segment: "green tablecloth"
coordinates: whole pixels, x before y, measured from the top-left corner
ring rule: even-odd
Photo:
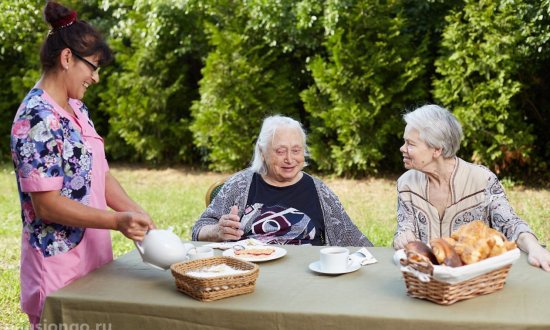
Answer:
[[[320,275],[309,270],[308,265],[319,258],[319,247],[285,246],[289,253],[281,259],[260,263],[260,273],[253,293],[210,302],[199,302],[177,291],[170,271],[155,270],[142,263],[138,253],[133,251],[47,297],[42,319],[44,329],[53,324],[76,327],[86,324],[89,329],[169,329],[175,328],[204,329],[224,328],[229,329],[463,329],[550,329],[550,274],[528,265],[525,254],[512,267],[504,290],[445,306],[407,296],[401,273],[392,260],[394,250],[387,248],[368,248],[379,262],[375,264],[361,267],[357,272],[336,276]]]

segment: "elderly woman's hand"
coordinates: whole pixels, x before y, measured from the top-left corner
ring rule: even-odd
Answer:
[[[539,267],[548,272],[550,272],[550,252],[541,246],[537,244],[536,246],[531,247],[528,253],[528,262],[535,267]]]
[[[394,249],[398,250],[399,249],[403,249],[407,243],[418,240],[413,232],[409,230],[406,231],[401,233],[401,234],[394,238],[393,245]]]
[[[524,251],[528,254],[528,262],[535,267],[539,267],[546,271],[550,272],[550,252],[540,245],[537,239],[533,234],[529,233],[521,233],[516,242],[519,248]]]
[[[240,228],[241,223],[238,214],[238,210],[237,206],[232,206],[229,214],[222,215],[217,225],[217,236],[220,241],[237,240],[241,239],[244,232]]]

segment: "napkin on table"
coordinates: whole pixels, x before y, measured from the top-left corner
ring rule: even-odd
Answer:
[[[350,254],[349,258],[361,264],[362,266],[372,264],[377,262],[377,259],[367,250],[368,249],[364,247],[359,250],[351,254]]]

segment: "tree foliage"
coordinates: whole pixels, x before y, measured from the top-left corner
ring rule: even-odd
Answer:
[[[427,92],[420,79],[426,71],[425,56],[427,52],[425,39],[418,44],[413,43],[413,35],[405,33],[408,27],[400,1],[379,2],[373,1],[338,1],[327,1],[325,12],[325,22],[327,59],[320,55],[313,57],[308,66],[316,83],[301,94],[307,110],[311,117],[311,152],[320,169],[343,174],[373,173],[379,170],[381,162],[386,156],[386,152],[398,153],[393,137],[402,131],[400,114],[407,105],[417,100],[426,98]]]
[[[45,34],[35,27],[45,25],[41,21],[40,6],[42,2],[36,1],[32,2],[21,0],[0,2],[0,48],[0,71],[2,75],[0,90],[0,136],[2,143],[0,143],[0,160],[9,158],[9,151],[10,131],[15,113],[23,97],[39,77],[39,51],[40,43]]]
[[[301,121],[308,132],[312,169],[348,176],[367,175],[387,170],[403,171],[399,148],[404,124],[401,119],[402,112],[430,102],[436,102],[452,110],[462,121],[466,137],[459,156],[487,165],[502,175],[521,178],[527,175],[547,178],[550,158],[550,0],[429,0],[425,1],[403,0],[296,0],[155,0],[66,0],[61,2],[77,10],[80,18],[87,20],[102,31],[115,52],[115,63],[101,71],[101,83],[90,88],[84,99],[100,134],[105,136],[108,155],[112,159],[160,164],[180,163],[207,166],[214,170],[231,171],[247,166],[263,117],[276,113],[291,116]],[[13,116],[22,98],[40,77],[39,47],[48,30],[41,16],[44,1],[14,0],[0,3],[0,68],[4,74],[0,87],[0,136],[7,142]],[[9,143],[0,143],[0,158],[9,159]]]
[[[189,131],[191,102],[198,97],[196,84],[200,77],[201,58],[205,51],[201,20],[201,15],[194,11],[190,11],[186,3],[179,1],[122,1],[110,1],[105,8],[113,12],[114,16],[118,18],[111,30],[111,44],[116,52],[116,68],[108,77],[108,89],[101,94],[101,109],[109,114],[108,152],[115,158],[140,160],[154,163],[171,162],[192,162],[194,153],[191,132]]]
[[[306,8],[309,2],[271,1],[249,1],[246,6],[234,1],[227,1],[208,8],[209,21],[206,26],[212,50],[207,57],[200,86],[200,99],[193,104],[193,115],[195,120],[191,128],[194,132],[196,144],[202,148],[205,159],[210,163],[210,167],[217,170],[233,170],[244,167],[251,158],[254,143],[264,117],[271,114],[282,114],[301,119],[299,94],[306,78],[304,59],[315,45],[312,41],[315,37],[315,21],[311,22],[304,21],[310,12],[320,8],[314,6]]]
[[[541,40],[538,4],[521,1],[465,1],[464,9],[452,11],[447,17],[448,24],[444,31],[440,57],[436,62],[437,72],[442,76],[434,81],[434,96],[443,104],[452,109],[463,124],[465,136],[464,146],[474,161],[486,164],[498,172],[505,171],[514,163],[520,165],[535,162],[532,145],[535,140],[533,133],[534,124],[527,120],[527,113],[520,105],[521,93],[526,90],[528,81],[537,73],[528,69],[530,63],[547,43],[548,31]]]

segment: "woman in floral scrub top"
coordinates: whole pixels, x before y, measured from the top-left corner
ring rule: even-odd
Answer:
[[[21,286],[21,305],[33,327],[39,322],[44,300],[47,295],[112,260],[112,250],[109,229],[120,230],[128,239],[142,240],[147,230],[154,227],[152,220],[138,204],[131,200],[115,178],[110,175],[104,152],[103,140],[96,132],[85,105],[80,101],[89,86],[99,82],[99,66],[110,62],[112,56],[109,48],[98,33],[88,23],[78,20],[76,13],[54,2],[47,2],[43,15],[52,27],[41,49],[42,77],[24,99],[16,114],[11,133],[11,146],[22,211]]]

